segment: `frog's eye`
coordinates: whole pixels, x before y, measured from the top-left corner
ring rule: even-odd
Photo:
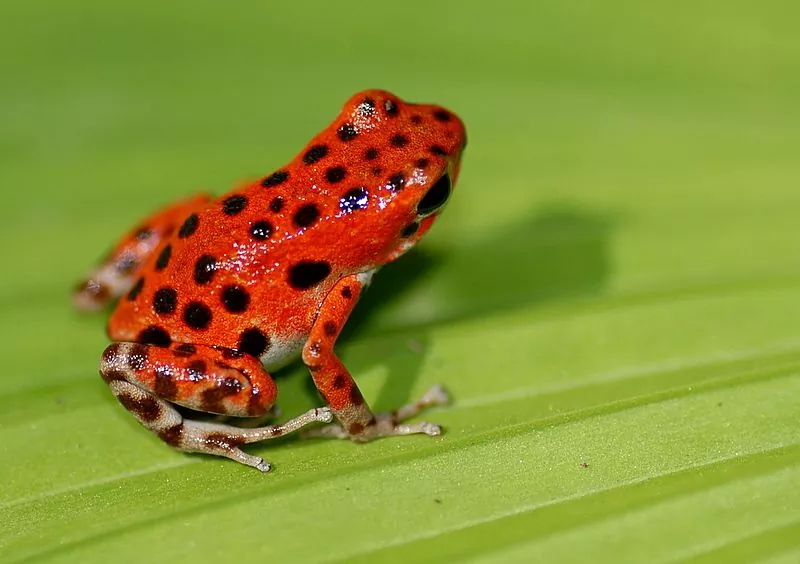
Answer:
[[[445,204],[449,197],[451,189],[451,184],[449,174],[445,174],[429,189],[417,206],[417,211],[418,215],[427,215],[437,210]]]

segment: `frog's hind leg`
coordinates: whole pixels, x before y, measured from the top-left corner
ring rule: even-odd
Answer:
[[[200,345],[176,344],[166,347],[136,343],[114,343],[107,348],[101,360],[100,373],[120,403],[134,415],[140,423],[158,435],[163,441],[180,450],[224,456],[264,472],[270,471],[270,464],[262,459],[239,450],[241,445],[281,436],[316,422],[330,422],[333,416],[328,408],[313,409],[285,423],[254,428],[242,428],[224,424],[197,421],[184,417],[172,404],[177,404],[196,410],[240,417],[257,417],[265,415],[274,401],[277,390],[273,381],[256,358],[233,350]]]
[[[92,271],[76,287],[73,293],[73,302],[77,309],[87,311],[98,310],[130,290],[143,263],[156,251],[169,253],[160,244],[178,228],[191,213],[202,210],[212,199],[210,195],[200,194],[162,209],[140,222],[136,228],[126,233]]]

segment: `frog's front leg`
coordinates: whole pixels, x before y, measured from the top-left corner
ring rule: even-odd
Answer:
[[[330,407],[339,423],[305,431],[304,436],[325,436],[365,441],[378,437],[398,435],[423,434],[434,436],[441,434],[441,426],[428,422],[406,424],[402,423],[430,406],[446,404],[450,400],[444,389],[438,385],[433,387],[417,401],[405,405],[390,413],[373,414],[352,377],[334,352],[334,345],[368,278],[364,275],[353,275],[342,279],[326,297],[303,350],[302,359],[311,372],[315,385]]]
[[[73,294],[73,303],[77,309],[85,311],[98,310],[130,290],[134,285],[142,265],[152,254],[159,251],[159,261],[168,262],[170,250],[162,245],[163,241],[179,228],[190,215],[207,207],[212,197],[203,193],[167,206],[141,221],[136,228],[124,235],[114,246],[111,251],[76,287]]]
[[[258,360],[251,356],[234,350],[201,345],[177,344],[166,347],[136,343],[114,343],[107,348],[101,360],[100,373],[122,405],[134,415],[140,423],[157,434],[163,441],[182,451],[204,453],[227,457],[267,473],[271,465],[261,458],[248,454],[237,448],[243,444],[278,437],[316,422],[330,422],[333,417],[329,408],[313,409],[285,423],[254,428],[240,428],[229,425],[185,419],[170,403],[175,403],[194,410],[240,417],[257,417],[265,415],[275,400],[277,389],[272,379]]]

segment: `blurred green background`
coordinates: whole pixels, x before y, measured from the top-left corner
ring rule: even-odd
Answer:
[[[800,261],[800,157],[800,7],[791,1],[574,2],[570,1],[206,2],[6,0],[0,7],[0,158],[4,263],[0,285],[2,372],[0,386],[0,558],[3,562],[266,561],[530,561],[800,561]],[[338,347],[372,404],[386,410],[443,381],[457,401],[426,416],[448,427],[442,438],[411,437],[368,444],[291,440],[252,447],[276,466],[268,476],[227,461],[172,452],[119,408],[95,373],[104,338],[104,316],[81,317],[70,310],[69,289],[120,232],[157,206],[200,189],[221,193],[241,179],[264,174],[286,162],[335,115],[347,96],[368,86],[389,89],[405,99],[442,103],[465,119],[470,140],[458,188],[447,211],[418,250],[381,272]],[[300,366],[280,378],[282,411],[289,416],[318,403]]]

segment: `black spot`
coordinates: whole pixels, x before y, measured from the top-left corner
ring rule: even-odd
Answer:
[[[335,390],[340,390],[344,388],[347,384],[347,377],[342,374],[337,374],[334,378],[332,382],[332,388]]]
[[[349,286],[345,286],[341,291],[341,295],[346,299],[352,299],[352,291],[350,287]]]
[[[115,363],[122,353],[119,351],[122,347],[122,343],[113,343],[104,350],[101,359],[101,371],[109,367],[108,365]]]
[[[338,138],[343,142],[347,142],[352,140],[358,135],[357,131],[353,125],[348,123],[346,123],[338,128],[337,133]]]
[[[411,236],[419,230],[419,225],[416,221],[404,227],[401,231],[399,235],[403,238],[407,238]]]
[[[134,234],[135,239],[139,241],[144,241],[148,239],[153,235],[153,231],[146,227],[140,227]]]
[[[241,332],[238,349],[257,358],[263,355],[269,347],[269,339],[264,333],[257,328],[251,328]]]
[[[346,176],[347,172],[345,168],[341,166],[330,167],[326,172],[326,177],[329,183],[337,183],[343,180]]]
[[[430,152],[435,155],[438,156],[447,156],[447,151],[440,146],[438,145],[434,145],[430,147]]]
[[[144,277],[140,277],[130,290],[127,295],[127,299],[130,301],[134,301],[142,291],[144,284]]]
[[[204,441],[208,444],[216,445],[225,449],[236,448],[246,443],[243,438],[236,436],[232,436],[228,433],[225,432],[221,433],[209,433]],[[223,406],[219,404],[221,410],[219,413],[223,415],[225,411]],[[203,394],[205,398],[211,390],[209,390]],[[274,435],[274,428],[270,433]],[[217,413],[218,412],[209,410],[213,413]]]
[[[299,290],[304,290],[312,288],[321,282],[329,275],[331,270],[330,266],[327,262],[309,261],[301,261],[292,266],[289,270],[288,275],[288,279],[291,286]]]
[[[173,313],[177,306],[177,292],[174,288],[166,287],[165,288],[161,288],[155,292],[153,300],[153,308],[156,314],[167,315]]]
[[[433,114],[434,118],[438,121],[443,122],[449,122],[451,119],[451,114],[444,110],[436,110]]]
[[[181,445],[183,438],[183,432],[184,428],[182,422],[165,429],[161,430],[157,433],[160,439],[171,446],[177,446]]]
[[[279,213],[283,208],[284,203],[283,202],[283,198],[277,195],[270,203],[269,207],[271,211],[275,213]]]
[[[222,210],[224,214],[231,216],[236,215],[246,208],[248,201],[247,197],[243,195],[234,195],[224,199]]]
[[[123,346],[119,343],[113,343],[104,349],[101,359],[102,363],[107,365],[115,362],[120,354],[120,350]]]
[[[154,421],[160,416],[161,410],[156,400],[149,396],[143,396],[139,398],[135,398],[127,393],[120,393],[118,399],[125,408],[143,421],[148,422]]]
[[[296,225],[301,228],[309,227],[311,225],[318,219],[320,212],[316,204],[310,203],[299,208],[295,213],[293,220]]]
[[[451,184],[449,175],[445,174],[430,188],[417,206],[417,210],[418,214],[423,215],[429,214],[438,209],[448,200],[451,189]]]
[[[404,135],[399,133],[394,135],[390,138],[390,143],[395,147],[401,148],[406,146],[410,140]]]
[[[272,187],[277,186],[284,183],[289,177],[289,172],[281,170],[273,173],[261,181],[261,186],[266,187]]]
[[[375,113],[375,101],[370,98],[366,98],[358,105],[357,110],[361,115],[365,116],[369,116]]]
[[[169,335],[163,328],[156,326],[150,326],[139,333],[136,339],[137,342],[145,344],[149,344],[160,347],[167,347],[172,343]]]
[[[199,257],[195,264],[194,271],[194,279],[197,284],[202,285],[206,284],[211,281],[217,267],[216,259],[212,256],[206,254]]]
[[[404,187],[405,183],[405,177],[403,173],[399,172],[390,177],[387,187],[394,191],[399,191]]]
[[[410,121],[416,125],[422,124],[423,120],[422,116],[416,114],[411,116]]]
[[[126,373],[120,370],[112,369],[105,367],[100,370],[100,374],[103,380],[107,383],[114,381],[125,381],[127,376]]]
[[[189,343],[181,343],[172,350],[174,354],[179,357],[188,357],[194,355],[197,351],[195,346]]]
[[[222,352],[223,358],[230,360],[233,359],[238,359],[243,357],[244,353],[236,349],[226,348],[219,348]]]
[[[420,158],[416,163],[416,167],[422,169],[426,169],[429,165],[429,160],[426,158]]]
[[[184,222],[181,226],[178,233],[179,238],[186,238],[192,235],[197,229],[199,223],[199,219],[197,213],[192,213]]]
[[[386,112],[390,117],[394,117],[398,115],[398,108],[396,102],[390,99],[386,99],[384,103],[384,107]]]
[[[363,187],[358,187],[350,190],[341,197],[339,202],[340,208],[343,212],[351,212],[360,209],[365,209],[368,205],[368,191]]]
[[[157,396],[169,400],[174,398],[178,394],[178,389],[175,381],[174,380],[174,374],[171,367],[164,365],[157,365],[155,372],[155,381],[153,385],[153,390]]]
[[[351,387],[349,397],[351,405],[355,406],[359,406],[365,403],[364,399],[358,387],[354,385]]]
[[[171,245],[167,244],[162,250],[158,256],[155,265],[155,269],[158,271],[164,270],[168,266],[171,256]]]
[[[211,310],[204,303],[193,301],[188,304],[184,310],[183,317],[184,322],[191,328],[199,330],[205,329],[211,323],[212,314]]]
[[[127,359],[128,366],[133,370],[138,372],[144,369],[148,363],[148,347],[141,344],[133,344],[128,352]]]
[[[227,411],[223,402],[227,397],[240,393],[243,387],[241,382],[237,378],[227,377],[216,381],[214,387],[206,389],[201,393],[202,401],[202,410],[207,412],[223,414]],[[231,437],[229,433],[209,433],[206,438],[206,442],[218,442],[229,447],[231,446],[244,444],[244,439],[239,437]]]
[[[138,261],[136,256],[132,253],[126,252],[116,261],[115,266],[117,271],[124,275],[130,274],[138,265]]]
[[[273,232],[273,228],[272,224],[265,220],[261,220],[256,222],[252,224],[250,229],[250,233],[253,238],[257,240],[265,240],[269,238]]]
[[[364,156],[365,160],[373,160],[377,159],[379,155],[379,151],[375,148],[370,148],[365,151]]]
[[[329,149],[327,145],[321,144],[312,146],[304,155],[303,158],[303,162],[308,165],[316,163],[328,155]]]
[[[336,323],[332,321],[326,321],[323,325],[323,330],[327,336],[335,336],[338,330]]]
[[[241,313],[247,310],[250,300],[248,292],[243,288],[237,285],[226,286],[222,291],[221,296],[221,301],[228,312],[233,313]]]

